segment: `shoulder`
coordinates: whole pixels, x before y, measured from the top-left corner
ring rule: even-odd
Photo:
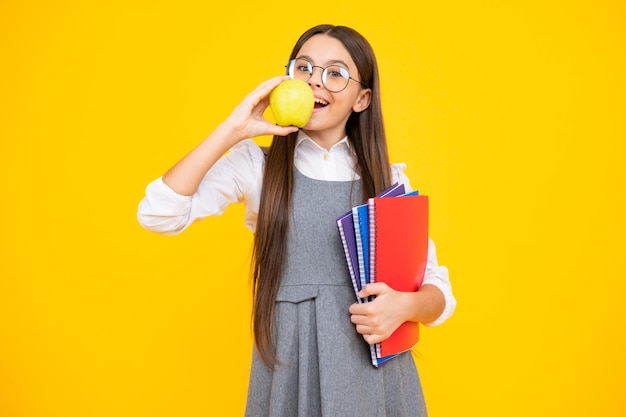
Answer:
[[[241,163],[248,163],[257,168],[263,168],[265,161],[265,154],[266,152],[265,147],[261,147],[251,139],[245,139],[232,147],[226,156],[227,158],[236,160]]]
[[[258,144],[251,139],[244,139],[236,144],[231,148],[230,153],[240,154],[247,157],[251,159],[260,158],[264,158],[264,147],[259,146]]]
[[[391,165],[392,183],[397,183],[404,184],[407,192],[411,190],[410,183],[409,179],[405,172],[407,167],[406,163],[395,163]]]

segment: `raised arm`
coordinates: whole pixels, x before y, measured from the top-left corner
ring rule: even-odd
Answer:
[[[220,157],[237,143],[245,139],[265,135],[278,135],[285,136],[299,129],[295,127],[282,127],[272,124],[262,116],[269,104],[269,94],[273,88],[289,77],[281,76],[269,79],[262,83],[253,91],[247,95],[244,99],[233,111],[226,120],[222,123],[204,140],[163,175],[163,182],[179,194],[188,196],[195,193],[204,176]]]

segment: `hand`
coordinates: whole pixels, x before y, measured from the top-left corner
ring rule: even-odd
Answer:
[[[240,138],[251,138],[264,135],[274,135],[285,136],[298,130],[295,126],[282,127],[271,123],[264,118],[263,114],[269,105],[269,94],[275,87],[283,81],[289,78],[288,76],[280,76],[269,79],[263,82],[253,91],[247,95],[241,103],[237,106],[224,123],[229,125],[237,132]]]
[[[355,324],[357,332],[370,344],[380,343],[389,337],[403,322],[407,321],[410,316],[411,312],[410,304],[412,300],[411,293],[397,292],[384,283],[375,283],[365,285],[358,295],[361,298],[366,298],[371,295],[377,296],[372,301],[365,303],[356,303],[350,306],[349,311],[351,314],[351,322]]]

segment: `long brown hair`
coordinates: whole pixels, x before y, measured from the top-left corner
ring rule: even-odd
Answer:
[[[284,137],[274,137],[267,155],[252,257],[253,312],[253,325],[255,344],[260,357],[269,368],[279,363],[275,355],[273,339],[273,325],[276,296],[279,288],[287,256],[287,233],[289,226],[291,199],[293,184],[294,157],[297,132]],[[357,158],[356,168],[361,178],[364,201],[388,187],[391,181],[391,174],[381,108],[378,70],[375,56],[369,42],[353,29],[344,26],[320,25],[310,29],[303,34],[293,48],[290,59],[294,58],[307,40],[316,35],[321,34],[331,36],[341,41],[350,54],[358,69],[360,78],[372,91],[370,105],[365,111],[351,113],[346,125],[346,133]]]

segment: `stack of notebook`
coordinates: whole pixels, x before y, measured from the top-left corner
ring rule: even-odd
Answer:
[[[358,293],[365,284],[372,282],[384,282],[397,291],[416,291],[422,283],[427,262],[428,246],[428,197],[414,192],[406,193],[403,184],[396,184],[375,197],[371,198],[364,204],[357,206],[336,220],[356,298],[359,303],[365,303],[373,300],[359,298]],[[385,341],[370,346],[372,364],[378,367],[398,354],[411,349],[419,340],[419,324],[414,322],[405,322]]]

